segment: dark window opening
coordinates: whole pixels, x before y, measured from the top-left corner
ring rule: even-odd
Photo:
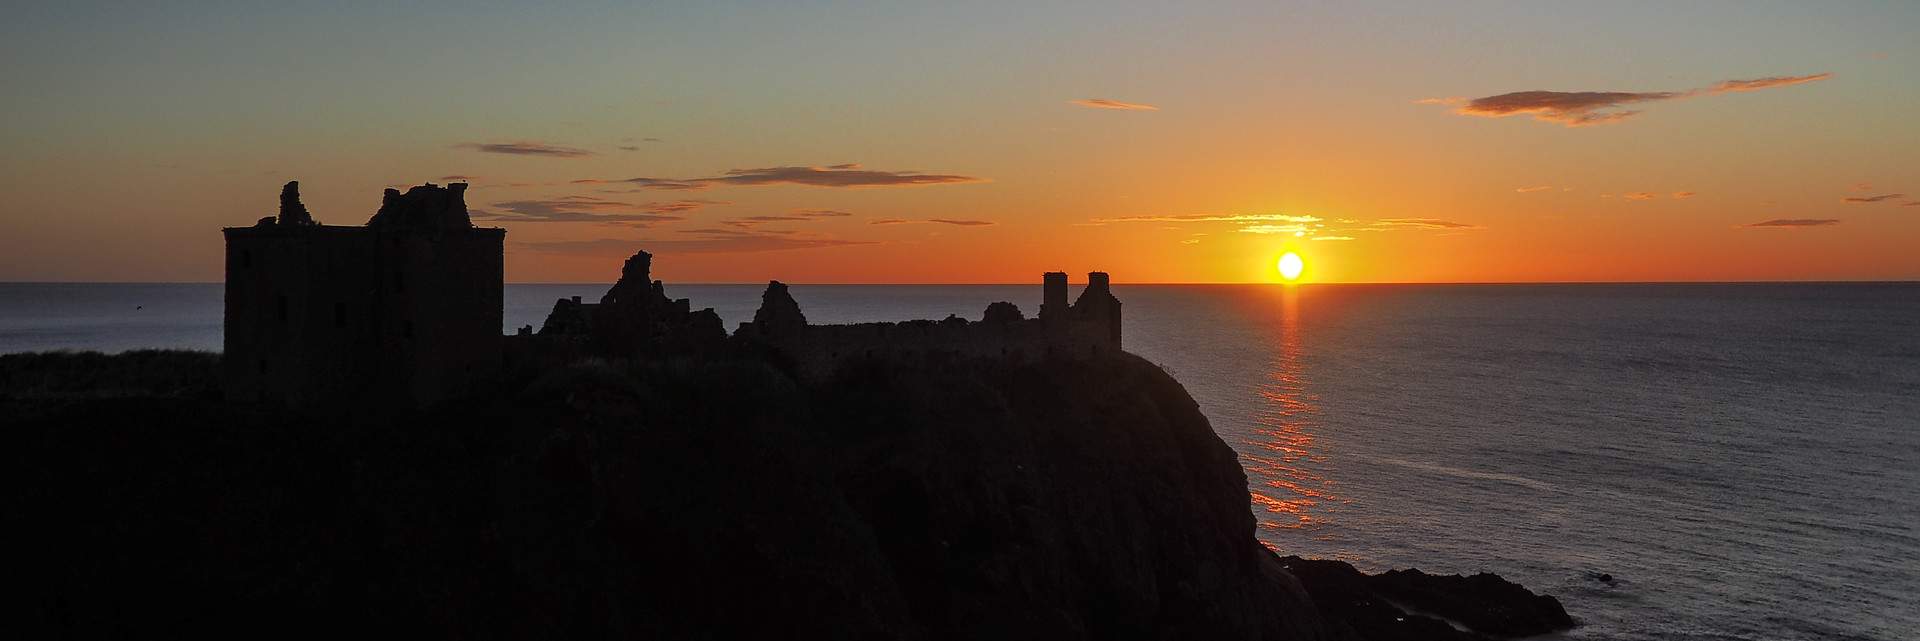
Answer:
[[[395,290],[399,292],[404,292],[406,288],[404,274],[404,272],[398,271],[394,271],[394,278]]]
[[[264,375],[268,372],[268,362],[264,359],[260,359],[257,364],[259,374]]]
[[[289,316],[288,303],[286,296],[282,294],[276,296],[276,319],[283,323],[287,321]]]
[[[240,266],[244,268],[251,267],[252,262],[250,250],[243,250],[240,254]]]
[[[334,306],[334,324],[336,328],[342,328],[346,327],[347,315],[346,305],[342,302],[336,302]]]
[[[414,335],[414,327],[411,320],[405,320],[402,324],[402,337],[412,339]]]

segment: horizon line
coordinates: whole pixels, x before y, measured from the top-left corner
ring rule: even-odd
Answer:
[[[1421,285],[1448,286],[1471,285],[1671,285],[1860,284],[1920,284],[1920,277],[1902,279],[1819,279],[1797,280],[1666,280],[1622,281],[1602,280],[1531,281],[1368,281],[1291,283],[1242,281],[1210,282],[1143,281],[1113,281],[1114,286],[1394,286]],[[784,284],[794,286],[881,286],[904,287],[918,286],[939,287],[978,286],[1039,286],[1037,282],[805,282],[780,280]],[[164,281],[0,280],[0,285],[220,285],[226,281]],[[503,285],[612,285],[611,281],[503,281]],[[756,286],[766,284],[760,281],[665,282],[669,286]],[[1084,286],[1086,281],[1069,281],[1069,285]]]

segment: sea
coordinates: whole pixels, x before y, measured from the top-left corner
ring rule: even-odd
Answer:
[[[1241,454],[1262,542],[1284,553],[1345,560],[1368,572],[1410,567],[1441,573],[1493,572],[1559,598],[1582,626],[1553,638],[1750,640],[1847,639],[1896,641],[1920,638],[1920,283],[1880,284],[1277,285],[1113,286],[1124,305],[1124,347],[1164,367],[1187,387],[1220,436]],[[0,284],[0,352],[220,347],[222,290],[219,284]],[[1034,286],[793,286],[792,293],[814,323],[979,316],[988,303],[1007,299],[1034,313],[1042,291]],[[540,323],[558,297],[598,298],[606,284],[506,286],[504,331]],[[670,285],[667,293],[716,310],[730,327],[750,318],[762,288],[748,285]]]

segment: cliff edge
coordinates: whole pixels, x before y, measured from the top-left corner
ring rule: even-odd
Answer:
[[[32,627],[47,635],[148,636],[270,629],[316,636],[369,631],[435,636],[534,637],[972,639],[1317,639],[1334,637],[1298,584],[1255,541],[1242,470],[1182,388],[1151,363],[1117,352],[1096,363],[963,361],[927,368],[882,361],[852,362],[831,380],[808,382],[755,358],[616,363],[589,361],[548,372],[521,392],[423,412],[290,411],[180,397],[0,398],[0,409],[19,442],[10,465],[29,477],[10,507],[27,527],[25,578],[40,596]]]

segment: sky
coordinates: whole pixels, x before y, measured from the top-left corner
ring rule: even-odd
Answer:
[[[1302,255],[1308,282],[1920,280],[1920,3],[1625,2],[1101,3],[690,3],[680,6],[381,3],[59,3],[10,6],[0,37],[0,281],[221,281],[222,229],[274,214],[281,183],[298,179],[307,208],[325,224],[363,225],[387,188],[465,180],[476,224],[507,228],[506,271],[510,282],[608,282],[635,249],[655,252],[655,275],[670,282],[1031,283],[1044,271],[1109,271],[1116,282],[1274,282],[1281,253]]]

